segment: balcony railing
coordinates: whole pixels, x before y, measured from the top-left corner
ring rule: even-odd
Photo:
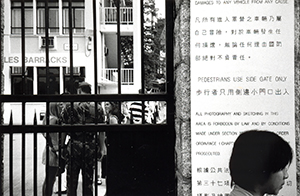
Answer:
[[[132,68],[122,68],[121,71],[121,85],[133,85],[134,83],[133,75],[134,73],[134,69]],[[103,71],[103,78],[104,78],[112,82],[117,82],[118,80],[118,69],[116,68],[105,68]]]
[[[115,7],[104,7],[106,8],[101,8],[101,20],[100,18],[101,24],[117,24],[117,8]],[[131,7],[121,7],[120,10],[120,23],[123,24],[133,24],[133,8]]]

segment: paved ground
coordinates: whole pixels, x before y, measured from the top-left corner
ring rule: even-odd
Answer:
[[[14,134],[13,139],[13,195],[21,195],[21,178],[22,172],[21,168],[22,162],[22,134]],[[26,146],[25,148],[26,154],[25,161],[25,195],[29,196],[33,195],[33,175],[34,177],[33,170],[33,148],[34,150],[33,141],[33,134],[26,134],[25,141]],[[45,167],[42,163],[42,154],[45,145],[45,141],[44,137],[40,134],[38,134],[37,145],[38,158],[37,163],[37,183],[38,191],[37,195],[40,196],[42,195],[42,184],[44,180],[45,172]],[[4,196],[8,196],[10,192],[9,185],[9,135],[5,134],[4,143]],[[105,181],[103,184],[98,186],[98,196],[103,196],[106,190]],[[79,179],[78,196],[82,195],[81,183],[81,179]],[[54,192],[58,190],[57,180],[54,187]],[[100,168],[100,164],[99,162],[98,168]],[[53,194],[54,196],[58,194]]]

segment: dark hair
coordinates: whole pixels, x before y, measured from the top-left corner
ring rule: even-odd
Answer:
[[[78,87],[84,92],[90,94],[91,94],[91,87],[89,85],[86,85]]]
[[[108,102],[111,104],[112,108],[112,110],[110,112],[111,114],[117,116],[120,121],[121,119],[121,122],[124,118],[125,117],[120,111],[118,102]]]
[[[233,182],[243,188],[249,191],[253,191],[255,186],[264,184],[268,179],[270,175],[274,173],[284,169],[287,165],[291,163],[293,155],[292,149],[288,143],[275,133],[268,131],[251,130],[243,133],[238,137],[234,144],[230,160],[229,166],[230,170],[230,174]]]

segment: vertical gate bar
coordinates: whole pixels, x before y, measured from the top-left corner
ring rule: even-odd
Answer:
[[[45,46],[45,51],[46,67],[46,81],[47,91],[46,91],[48,95],[50,93],[49,74],[49,15],[48,0],[46,0],[45,3],[45,43],[46,41]]]
[[[145,91],[145,74],[144,57],[145,59],[144,54],[144,1],[142,0],[140,0],[140,21],[141,19],[140,23],[141,37],[141,92],[144,93]]]
[[[3,44],[2,42],[4,37],[2,32],[2,19],[4,16],[2,17],[2,14],[4,14],[3,5],[3,1],[0,1],[0,32],[1,30],[0,38],[0,69],[0,96],[1,96],[3,92],[2,90],[2,86],[4,86],[4,83],[2,83],[2,70],[4,70],[4,67],[1,67],[5,64],[2,64],[2,51],[4,51],[3,48]],[[3,157],[4,145],[3,147],[4,139],[5,135],[1,132],[0,134],[1,140],[1,153],[0,151],[1,156],[0,159],[3,160],[4,156]],[[2,109],[2,107],[4,103],[2,102],[0,102],[0,110],[2,117],[1,115],[1,120],[0,124],[2,125],[4,124],[2,120],[3,118],[3,113],[4,109]],[[3,184],[5,183],[1,183],[0,192],[0,194],[3,194]],[[1,182],[4,178],[2,170],[1,171],[1,172],[0,176]],[[0,166],[2,168],[4,168],[4,164],[3,161],[1,161]],[[3,27],[4,29],[4,26]]]
[[[13,196],[13,133],[14,132],[10,131],[9,136],[9,151],[10,149],[9,154],[9,178],[10,196]],[[10,119],[9,126],[12,127],[13,125],[13,115],[12,110],[10,114]]]
[[[95,161],[94,162],[95,172],[94,177],[95,181],[94,179],[95,183],[94,181],[95,191],[95,195],[98,195],[98,156],[97,158],[98,152],[97,154],[99,147],[99,143],[97,139],[98,139],[98,132],[94,132],[94,134],[93,134],[95,138],[95,144],[96,148],[95,146],[94,159]]]
[[[33,134],[34,150],[33,148],[34,154],[34,158],[33,162],[34,160],[33,169],[33,178],[34,182],[33,189],[33,195],[36,196],[37,196],[37,134],[36,130]],[[34,123],[33,123],[35,127],[37,124],[37,120],[36,113],[35,111],[34,118]]]
[[[116,0],[117,12],[117,51],[118,55],[117,56],[118,72],[118,94],[121,94],[121,46],[120,29],[120,0]]]
[[[94,45],[94,76],[94,90],[95,94],[99,94],[97,93],[98,85],[98,63],[97,54],[98,56],[97,47],[97,14],[96,0],[93,0],[93,25]]]
[[[49,132],[46,132],[46,157],[45,168],[46,166],[45,170],[46,174],[45,172],[45,179],[44,183],[48,184],[47,185],[45,189],[46,190],[44,190],[44,186],[42,189],[42,191],[44,191],[47,193],[48,193],[49,186],[48,185],[50,184],[49,171],[49,162],[50,158],[49,157],[49,153],[50,149],[49,148],[49,144],[48,140],[50,139],[49,134]],[[48,123],[47,125],[49,125]]]
[[[21,51],[22,55],[21,59],[22,65],[22,94],[25,95],[25,90],[26,86],[25,79],[25,4],[23,0],[21,3]],[[21,184],[22,196],[25,196],[25,153],[25,133],[26,132],[22,131],[22,143],[21,141],[22,149],[21,174]],[[25,125],[25,103],[26,102],[22,101],[22,125]]]
[[[4,4],[3,6],[4,2],[1,1],[0,4],[0,31],[2,32],[2,18],[5,18],[3,17],[5,16],[2,17],[2,14],[4,14],[4,9],[3,11]],[[1,62],[0,68],[1,72],[0,73],[0,87],[2,87],[2,70],[3,70],[2,63],[2,52],[1,52],[0,57],[0,64]],[[0,51],[1,51],[5,51],[2,49],[4,48],[3,45],[2,40],[3,42],[3,37],[4,37],[2,33],[1,33],[0,38]],[[0,111],[2,111],[2,102],[0,105]],[[1,95],[2,93],[2,88],[1,89]]]
[[[58,134],[59,142],[59,146],[58,157],[62,157],[62,133],[60,130]],[[62,181],[62,173],[60,172],[58,176],[58,190],[59,196],[61,195],[61,191],[62,191],[61,187]],[[63,171],[64,170],[61,170],[65,168],[61,168],[61,163],[62,159],[60,158],[57,160],[59,161],[58,166],[59,164],[59,171]],[[62,123],[58,124],[61,125],[61,124]]]
[[[173,72],[174,72],[173,68],[174,60],[173,62],[174,57],[173,52],[173,39],[174,19],[173,15],[174,13],[174,1],[172,0],[165,0],[166,2],[166,31],[166,55],[167,75],[166,79],[167,83],[167,93],[168,97],[167,106],[167,124],[171,126],[172,126],[174,115],[175,108],[174,99],[173,94],[174,96],[174,90],[173,86],[174,76]]]
[[[86,171],[86,155],[85,157],[86,150],[87,144],[86,146],[87,142],[86,139],[87,139],[86,135],[86,131],[84,131],[83,134],[83,141],[84,141],[83,145],[83,149],[81,149],[81,153],[84,157],[84,161],[83,168],[81,168],[82,174],[82,195],[85,195],[86,188],[87,188],[89,187],[85,187],[86,181],[87,181],[86,176],[87,176]],[[85,125],[86,121],[85,122],[86,118],[85,113],[83,113],[83,119],[82,124]]]
[[[1,71],[4,70],[4,64],[2,64],[2,52],[1,52],[0,57],[0,87],[1,91],[0,94],[2,95],[3,91],[2,93],[2,86],[4,86],[4,82],[2,82],[3,77],[2,76],[3,72]],[[4,9],[3,11],[4,3],[2,0],[0,3],[0,30],[2,33],[2,19],[4,23],[4,16],[2,18],[2,14],[4,15]],[[0,38],[0,51],[1,51],[5,52],[4,51],[4,42],[3,44],[4,40],[4,35],[5,34],[1,33]],[[1,102],[0,105],[0,111],[2,111],[3,102]],[[2,191],[4,190],[2,189],[1,189]],[[3,27],[4,29],[4,26]]]
[[[37,196],[37,179],[38,181],[37,176],[37,134],[38,133],[34,132],[34,188],[33,186],[34,193],[33,191],[34,196]]]
[[[72,23],[73,19],[72,12],[72,0],[69,0],[68,2],[68,6],[69,14],[68,12],[69,20],[69,44],[70,66],[70,81],[73,82],[74,82],[73,73],[73,36]],[[68,182],[69,179],[73,179],[73,176],[71,171],[71,173],[69,177],[68,174],[68,170],[72,171],[73,161],[73,139],[74,135],[73,131],[71,131],[70,144],[70,165],[68,165],[67,176],[67,183],[68,189],[72,190],[70,191],[71,193],[74,189],[73,188],[73,183]],[[71,109],[72,113],[74,109],[74,104],[75,103],[71,102]],[[70,93],[74,93],[76,92],[72,92]],[[73,124],[73,122],[70,123]],[[69,186],[70,184],[70,188]],[[73,84],[74,86],[74,83]]]
[[[10,192],[10,196],[13,196],[13,149],[14,151],[13,146],[13,134],[11,131],[9,135],[10,136],[9,139],[9,151],[10,149],[9,154],[9,182]]]
[[[117,11],[117,52],[118,56],[117,54],[118,73],[118,94],[120,94],[122,93],[121,86],[121,40],[120,23],[120,16],[121,18],[120,11],[120,0],[118,0],[116,1]],[[119,113],[121,113],[121,102],[118,102]],[[118,119],[118,124],[121,124],[121,119]]]
[[[46,140],[46,152],[45,169],[45,178],[44,183],[50,184],[49,181],[50,181],[49,176],[49,158],[50,160],[49,155],[49,144],[48,140],[50,139],[49,132],[46,132],[45,138]],[[49,125],[50,122],[49,118],[50,114],[49,109],[49,103],[47,100],[46,105],[46,117],[45,115],[46,121],[46,125]],[[48,193],[48,190],[49,186],[46,186],[46,189],[44,190],[44,186],[42,189],[42,191],[44,191],[47,193]]]
[[[49,69],[49,13],[48,0],[45,0],[45,8],[44,6],[45,12],[45,50],[46,68],[46,84],[47,88],[46,93],[49,94],[50,94],[50,83],[49,74],[50,76]],[[50,159],[49,154],[50,149],[49,148],[49,142],[48,142],[50,138],[49,132],[46,132],[46,165],[45,163],[46,171],[45,169],[46,174],[45,183],[47,184],[45,192],[48,193],[49,189],[50,180],[49,175],[49,163]],[[47,100],[46,107],[46,117],[47,115],[46,122],[47,120],[46,125],[49,125],[49,103]]]
[[[97,8],[96,0],[93,0],[93,24],[94,46],[93,50],[94,48],[94,93],[97,94],[99,93],[100,95],[100,89],[98,93],[98,70],[97,47],[98,46],[97,43]],[[98,186],[97,182],[98,174],[98,165],[97,152],[99,147],[98,144],[97,136],[97,132],[95,132],[95,142],[96,146],[95,155],[95,159],[94,163],[95,167],[95,173],[94,177],[95,181],[94,185],[95,187],[95,195],[98,195]],[[98,104],[99,103],[95,102],[95,113],[96,125],[98,122],[97,123],[98,116]]]
[[[168,136],[168,138],[172,138],[173,139],[168,142],[172,143],[172,146],[175,146],[175,128],[174,130],[175,124],[174,120],[175,112],[175,108],[174,91],[174,87],[173,83],[174,79],[174,47],[173,43],[174,39],[173,37],[174,33],[174,13],[175,1],[173,0],[165,0],[166,6],[165,10],[166,26],[165,36],[166,40],[166,60],[167,74],[166,78],[167,84],[167,118],[167,124],[170,128],[170,131],[167,132]],[[168,172],[168,178],[171,179],[175,179],[175,175]],[[174,153],[173,153],[169,155],[170,159],[174,160]],[[175,164],[176,163],[172,162],[172,168],[175,168]],[[176,188],[175,181],[174,183],[174,184]],[[174,147],[172,151],[174,152]]]
[[[22,62],[22,84],[21,91],[22,89],[22,94],[25,95],[26,84],[25,81],[25,8],[24,1],[22,1],[21,4],[21,42]]]
[[[70,192],[72,193],[74,189],[73,187],[73,183],[71,183],[70,184],[69,179],[73,179],[73,175],[71,171],[70,175],[71,176],[68,176],[68,172],[69,170],[72,171],[73,170],[72,167],[74,165],[73,160],[74,162],[73,155],[74,151],[73,146],[73,140],[75,133],[73,131],[69,130],[67,131],[72,133],[70,133],[70,140],[69,138],[70,146],[70,153],[69,160],[70,158],[69,164],[67,168],[67,185],[68,189],[72,190]],[[74,110],[74,104],[75,103],[71,102],[71,111],[73,114]],[[71,125],[73,125],[73,119],[71,122]]]
[[[25,142],[26,142],[25,138],[26,136],[25,131],[22,131],[22,168],[21,166],[22,170],[22,175],[21,179],[22,177],[21,183],[22,181],[22,196],[25,196],[25,168],[26,162],[25,164],[26,156],[26,146]],[[25,102],[22,102],[22,124],[24,127],[25,123]]]
[[[71,82],[74,82],[73,73],[73,30],[72,23],[73,19],[72,12],[73,11],[72,8],[72,0],[69,0],[68,5],[69,14],[68,12],[69,18],[69,46],[70,50],[69,48],[70,62],[70,78]]]
[[[144,57],[144,51],[145,53],[144,46],[144,0],[141,0],[140,7],[140,15],[141,21],[140,25],[141,35],[141,91],[139,93],[141,94],[145,94],[145,74]],[[145,105],[143,100],[142,103],[142,124],[146,123],[145,122],[145,108],[143,106]]]
[[[65,136],[60,130],[58,133],[58,145],[59,143],[58,148],[59,148],[58,150],[58,154],[59,160],[58,158],[59,171],[63,171],[66,172],[65,169],[66,168],[61,168],[62,164],[61,165],[62,159],[61,157],[63,156],[62,151],[65,146],[64,147],[65,143]],[[61,196],[62,188],[62,173],[60,172],[58,176],[58,195]],[[60,118],[59,121],[59,125],[62,126],[62,122]],[[62,165],[65,167],[65,164]]]

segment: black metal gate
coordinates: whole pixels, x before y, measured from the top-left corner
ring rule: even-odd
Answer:
[[[100,66],[102,62],[97,58],[102,51],[97,46],[101,37],[97,37],[99,29],[98,5],[100,1],[94,0],[90,1],[93,13],[89,20],[93,21],[92,40],[88,39],[88,43],[92,50],[94,58],[93,73],[94,80],[93,87],[93,94],[83,95],[76,94],[75,85],[71,85],[70,94],[55,94],[51,89],[53,77],[50,64],[51,60],[50,53],[54,43],[52,33],[58,29],[48,20],[56,7],[52,3],[57,1],[48,0],[36,1],[37,8],[45,10],[36,13],[44,13],[44,25],[37,24],[36,32],[41,33],[45,59],[43,67],[44,75],[39,75],[39,80],[45,79],[45,87],[40,87],[45,93],[35,94],[27,91],[35,91],[27,86],[33,82],[29,76],[31,72],[29,68],[25,49],[28,31],[27,16],[27,2],[33,1],[21,0],[6,1],[11,4],[11,9],[20,9],[20,25],[11,26],[11,32],[19,32],[21,50],[20,57],[20,64],[18,88],[13,89],[11,94],[0,94],[1,111],[5,110],[4,103],[17,103],[21,106],[18,110],[21,117],[21,124],[15,124],[13,120],[16,112],[11,110],[8,124],[2,122],[0,128],[1,134],[8,138],[7,153],[8,151],[7,161],[9,165],[7,169],[8,190],[7,195],[19,195],[15,190],[14,162],[13,155],[17,147],[21,149],[20,177],[21,195],[27,195],[26,189],[28,189],[25,177],[28,172],[25,168],[30,164],[34,164],[32,173],[33,179],[33,195],[38,195],[39,186],[37,166],[39,158],[38,141],[38,134],[43,133],[49,138],[49,134],[56,132],[61,136],[68,131],[72,148],[74,134],[87,132],[92,134],[95,139],[102,133],[106,132],[107,159],[106,166],[107,170],[106,179],[106,195],[176,195],[175,180],[175,138],[174,115],[173,52],[173,24],[174,0],[165,0],[165,22],[162,39],[165,45],[165,81],[161,92],[149,93],[148,87],[145,83],[147,73],[144,65],[146,60],[145,51],[145,30],[144,5],[147,0],[140,0],[141,18],[140,30],[141,71],[141,86],[140,93],[128,94],[122,90],[122,82],[125,76],[121,74],[122,49],[121,40],[122,35],[121,26],[125,19],[129,19],[131,15],[125,15],[121,6],[123,1],[117,0],[108,2],[115,3],[115,11],[112,15],[116,14],[117,36],[117,94],[102,94],[98,84]],[[120,111],[123,103],[135,102],[144,103],[161,103],[166,105],[166,119],[164,123],[157,123],[156,119],[152,119],[152,123],[134,124],[130,123],[124,124],[112,124],[93,122],[95,123],[64,123],[58,126],[49,126],[49,107],[52,102],[69,103],[73,112],[75,103],[88,102],[94,103],[117,102]],[[68,34],[69,64],[64,72],[68,71],[63,80],[73,82],[81,78],[74,66],[74,51],[77,43],[74,43],[74,33],[80,32],[82,26],[76,27],[75,12],[83,8],[74,6],[79,1],[71,0],[59,0],[63,5],[63,9],[69,24],[64,24],[63,31]],[[32,135],[33,148],[32,149],[33,159],[31,163],[26,163],[27,150],[26,145],[28,134]],[[28,104],[41,103],[45,104],[45,113],[37,115],[36,111],[28,109]],[[94,152],[94,179],[100,174],[97,162],[98,155]],[[20,146],[15,146],[14,137],[17,133],[21,138]],[[3,77],[18,78],[12,69],[13,77],[0,74],[0,82],[6,81]],[[32,124],[27,124],[29,112],[34,112]],[[98,195],[97,184],[95,179],[93,191],[94,195]],[[38,124],[37,120],[45,118],[45,125]],[[64,146],[60,144],[58,154],[62,155]],[[49,157],[46,155],[46,173],[49,166]],[[145,119],[146,110],[142,108],[142,118]],[[96,139],[97,150],[100,145]],[[157,91],[154,84],[152,91]],[[46,146],[52,145],[48,141]],[[61,176],[58,179],[60,185]],[[22,93],[12,93],[17,91]],[[84,187],[82,193],[84,196]],[[95,114],[97,109],[96,105]]]

